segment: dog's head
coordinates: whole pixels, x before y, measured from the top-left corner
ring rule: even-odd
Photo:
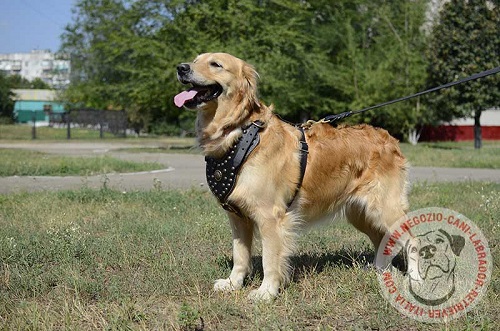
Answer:
[[[409,277],[410,291],[418,301],[430,305],[436,305],[444,302],[455,292],[454,276],[456,261],[456,257],[459,256],[465,244],[464,237],[457,235],[451,235],[446,231],[439,229],[422,234],[408,240],[405,248],[408,264],[408,273]]]
[[[441,229],[435,231],[431,231],[421,235],[417,236],[407,243],[406,248],[407,260],[415,262],[416,270],[411,271],[409,276],[416,280],[420,279],[425,280],[438,278],[450,273],[454,269],[456,258],[460,253],[464,246],[465,240],[462,236],[450,235],[445,231]],[[418,272],[418,277],[414,272]]]
[[[178,79],[181,83],[191,85],[191,88],[179,94],[174,98],[175,104],[179,107],[183,106],[189,109],[195,109],[199,110],[210,109],[217,109],[220,103],[231,103],[236,107],[251,107],[258,106],[257,91],[257,81],[258,75],[252,66],[240,59],[225,53],[205,53],[198,56],[190,63],[182,63],[177,66],[177,75]]]
[[[198,142],[207,155],[219,156],[231,146],[241,133],[241,127],[251,121],[251,115],[260,111],[261,107],[257,95],[257,84],[258,74],[252,66],[241,59],[225,53],[206,53],[198,56],[190,63],[182,63],[178,65],[177,70],[178,79],[181,83],[192,86],[189,89],[176,95],[174,99],[175,104],[179,107],[183,106],[188,109],[198,110],[198,117],[196,123]]]

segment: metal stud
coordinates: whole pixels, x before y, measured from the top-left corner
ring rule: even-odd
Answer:
[[[222,178],[222,172],[219,170],[217,170],[216,172],[215,170],[214,177],[216,181],[220,181]]]

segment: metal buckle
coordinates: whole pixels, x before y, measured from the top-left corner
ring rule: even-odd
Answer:
[[[307,142],[303,141],[300,141],[300,145],[301,145],[299,150],[302,152],[304,152],[308,154],[309,153],[308,149],[308,145]]]
[[[225,209],[227,211],[237,214],[239,214],[239,211],[235,209],[232,205],[225,202],[220,204],[224,210]]]
[[[261,120],[257,120],[251,123],[261,129],[264,128],[264,122],[260,121]]]
[[[235,214],[236,215],[241,218],[244,218],[244,216],[240,210],[236,207],[233,207],[231,204],[227,203],[221,203],[221,205],[225,210]]]

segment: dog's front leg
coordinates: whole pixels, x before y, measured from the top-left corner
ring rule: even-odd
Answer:
[[[228,212],[233,238],[233,268],[228,279],[220,279],[215,282],[214,290],[219,291],[232,291],[241,289],[244,279],[252,271],[251,254],[253,235],[253,222],[247,219],[241,218],[232,213]]]
[[[281,218],[276,218],[268,219],[258,223],[262,244],[262,260],[264,275],[263,282],[259,288],[250,292],[249,297],[252,300],[262,300],[269,301],[277,296],[281,286],[288,281],[290,273],[289,257],[293,252],[295,240],[297,232],[288,216],[284,216]]]

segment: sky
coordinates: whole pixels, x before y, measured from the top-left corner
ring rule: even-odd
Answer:
[[[61,44],[60,36],[63,32],[66,25],[71,22],[72,15],[71,12],[72,5],[77,1],[73,0],[0,0],[0,53],[26,53],[36,49],[41,50],[49,49],[53,52],[57,52]]]

